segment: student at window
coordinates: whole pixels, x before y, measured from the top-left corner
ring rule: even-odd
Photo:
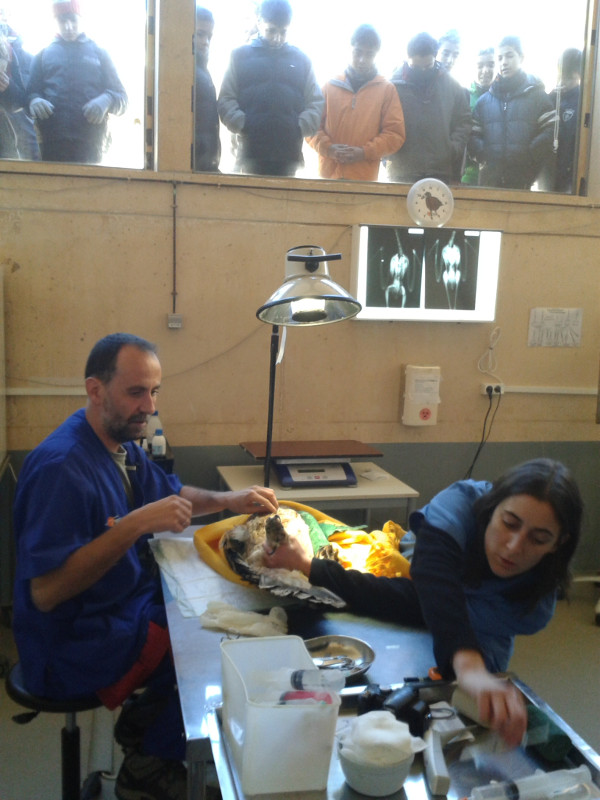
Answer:
[[[435,658],[444,678],[456,678],[460,686],[477,701],[480,716],[512,746],[520,743],[528,721],[524,702],[515,687],[492,674],[507,670],[516,634],[533,634],[546,626],[553,614],[557,592],[567,589],[569,564],[579,540],[583,506],[579,490],[566,466],[551,459],[537,459],[516,466],[494,482],[461,480],[436,495],[424,508],[410,515],[410,526],[416,537],[410,578],[387,578],[345,569],[336,561],[312,558],[312,553],[305,552],[297,539],[291,538],[265,559],[267,566],[301,570],[314,585],[326,587],[345,600],[354,612],[415,626],[426,626],[432,633]]]
[[[518,36],[506,36],[500,43],[496,51],[499,72],[488,90],[478,101],[473,112],[473,128],[468,147],[469,156],[479,163],[479,185],[492,187],[530,190],[543,168],[551,158],[556,112],[539,79],[526,73],[521,67],[524,57],[522,46]]]
[[[36,122],[40,138],[41,158],[46,161],[93,163],[101,163],[107,132],[107,114],[123,114],[127,105],[127,95],[108,53],[99,47],[80,30],[81,21],[79,0],[53,0],[53,11],[58,27],[58,34],[53,42],[34,57],[26,90],[29,112]]]
[[[462,165],[465,150],[471,129],[472,121],[465,90],[436,60],[439,42],[427,33],[420,33],[410,40],[407,47],[408,61],[394,73],[391,79],[397,89],[404,115],[406,139],[402,148],[386,160],[389,180],[412,183],[423,178],[437,178],[448,183],[458,177],[457,163]]]
[[[476,62],[476,76],[470,87],[469,96],[471,110],[473,110],[478,100],[489,88],[495,76],[495,64],[494,49],[490,47],[479,51]],[[479,179],[479,165],[472,158],[467,158],[466,164],[462,178],[462,183],[473,185],[478,185]]]
[[[559,81],[557,86],[550,94],[550,99],[558,109],[559,114],[558,131],[558,146],[556,156],[556,172],[553,190],[559,192],[573,192],[573,186],[575,159],[580,111],[582,59],[582,52],[575,48],[569,48],[563,52],[559,61]]]
[[[216,91],[208,67],[209,49],[214,30],[214,19],[212,13],[204,7],[196,6],[195,56],[195,92],[194,115],[195,120],[194,135],[194,158],[193,169],[197,171],[218,171],[221,153],[221,147],[219,135],[219,118],[217,108]]]
[[[331,79],[323,88],[325,106],[320,128],[314,136],[308,139],[309,144],[319,153],[319,176],[325,178],[342,178],[373,181],[378,179],[381,158],[397,151],[404,142],[404,121],[401,104],[394,86],[378,73],[374,62],[381,45],[381,38],[373,26],[365,24],[358,27],[351,37],[351,62],[343,74]]]
[[[0,158],[19,159],[20,155],[18,147],[18,137],[12,121],[13,114],[22,106],[25,97],[19,62],[13,48],[4,32],[0,28]]]
[[[301,51],[285,42],[292,15],[291,5],[285,0],[263,0],[259,7],[257,23],[258,36],[249,43],[233,51],[228,69],[223,80],[218,100],[218,107],[221,120],[232,133],[237,134],[237,150],[236,171],[251,174],[293,176],[304,163],[302,153],[303,138],[314,134],[318,129],[324,104],[321,91],[316,81],[310,59]]]
[[[439,40],[439,44],[436,59],[448,72],[451,72],[460,54],[460,37],[458,33],[455,29],[451,29],[444,34]]]

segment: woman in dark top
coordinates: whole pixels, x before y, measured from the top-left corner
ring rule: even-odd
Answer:
[[[314,558],[293,538],[266,558],[269,566],[301,570],[313,584],[328,588],[340,596],[354,612],[409,625],[426,627],[431,631],[437,664],[444,678],[456,678],[460,686],[477,701],[480,716],[510,744],[518,745],[525,731],[527,718],[523,698],[511,684],[493,675],[507,669],[516,634],[532,634],[543,628],[552,617],[557,593],[567,589],[570,562],[579,539],[583,506],[578,487],[564,464],[548,459],[538,459],[516,466],[494,482],[459,481],[436,495],[424,508],[410,515],[410,526],[417,539],[409,578],[386,578],[343,568],[338,562]]]

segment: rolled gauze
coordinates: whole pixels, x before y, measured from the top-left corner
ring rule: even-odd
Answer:
[[[387,710],[369,712],[354,719],[343,740],[342,749],[346,757],[359,763],[383,765],[394,764],[404,760],[425,747],[425,742],[418,737],[414,737],[410,734],[408,725],[395,719],[394,715]]]

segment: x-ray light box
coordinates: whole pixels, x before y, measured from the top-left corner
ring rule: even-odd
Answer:
[[[354,319],[372,320],[471,321],[494,321],[502,232],[459,229],[356,225],[353,231],[353,292],[364,308]]]

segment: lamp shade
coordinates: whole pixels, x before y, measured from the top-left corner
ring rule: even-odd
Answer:
[[[336,322],[355,316],[362,308],[360,303],[330,278],[326,261],[341,259],[341,254],[327,254],[320,246],[306,245],[290,249],[286,254],[285,271],[286,280],[256,313],[260,320],[269,324],[286,326],[303,325],[318,325]]]

